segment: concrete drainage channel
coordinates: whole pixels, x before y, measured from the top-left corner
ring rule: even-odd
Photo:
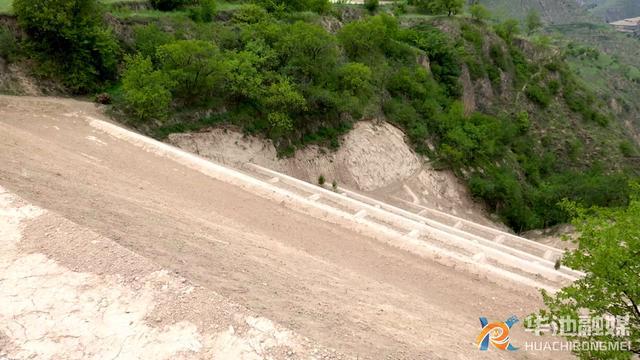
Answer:
[[[562,251],[504,233],[488,238],[466,231],[473,223],[460,219],[452,226],[434,220],[428,217],[413,213],[344,189],[335,192],[253,164],[248,164],[240,171],[228,168],[179,149],[98,119],[88,118],[89,124],[93,127],[148,151],[171,159],[185,166],[211,177],[240,187],[263,197],[280,202],[284,205],[313,216],[358,232],[394,246],[446,265],[451,266],[498,281],[495,277],[515,283],[553,291],[579,278],[582,274],[567,268],[554,269],[554,260],[562,255]]]
[[[562,256],[562,250],[557,249],[506,233],[495,230],[495,236],[488,239],[460,229],[460,225],[450,226],[345,189],[340,189],[336,192],[294,178],[254,164],[247,164],[245,168],[263,179],[268,179],[272,184],[283,186],[289,191],[295,191],[299,194],[322,204],[329,205],[351,213],[354,218],[370,221],[372,223],[390,228],[401,236],[424,241],[443,249],[468,257],[472,262],[489,264],[501,269],[542,283],[552,290],[582,277],[582,273],[563,266],[556,270],[554,261]],[[457,224],[464,223],[468,228],[473,223],[463,219],[456,219]],[[478,225],[483,232],[490,228]]]

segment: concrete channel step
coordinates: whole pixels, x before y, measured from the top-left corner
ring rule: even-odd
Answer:
[[[501,243],[507,243],[511,246],[537,255],[551,261],[554,261],[563,256],[563,250],[543,244],[506,232],[467,220],[420,204],[416,204],[400,198],[393,198],[403,203],[404,206],[412,211],[407,211],[422,217],[426,217],[445,225],[457,228],[463,231],[488,239]],[[361,195],[353,192],[349,193],[357,198]]]
[[[563,253],[559,249],[539,247],[537,243],[524,239],[518,238],[516,247],[511,247],[512,239],[505,236],[505,241],[497,241],[493,238],[489,239],[464,231],[457,227],[441,223],[424,216],[413,213],[345,189],[334,191],[303,181],[254,164],[246,164],[245,169],[258,178],[320,204],[334,208],[352,215],[354,219],[368,222],[386,229],[398,236],[427,243],[449,253],[456,254],[469,261],[493,266],[504,272],[515,274],[552,287],[560,287],[579,278],[582,274],[565,267],[555,270],[555,257],[548,258],[550,253],[557,258]]]
[[[523,255],[533,261],[538,261],[547,266],[555,267],[556,260],[560,259],[563,255],[564,251],[560,249],[543,244],[496,229],[448,214],[422,205],[416,204],[398,198],[409,208],[418,209],[415,213],[380,201],[346,189],[340,189],[341,193],[352,198],[384,209],[391,212],[419,221],[423,221],[427,224],[442,230],[457,234],[470,240],[490,241],[512,248],[515,252]],[[562,266],[557,270],[577,278],[584,276],[584,273]]]

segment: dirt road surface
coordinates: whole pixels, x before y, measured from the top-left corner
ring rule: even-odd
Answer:
[[[542,306],[537,290],[500,283],[445,267],[338,226],[323,221],[185,167],[169,159],[147,152],[88,126],[87,116],[107,119],[94,105],[68,99],[0,97],[0,209],[1,247],[0,290],[0,355],[10,358],[39,358],[213,358],[225,359],[258,358],[459,359],[564,358],[568,354],[524,352],[506,353],[478,351],[473,343],[480,329],[479,315],[500,322],[514,314],[522,317]],[[512,335],[515,345],[533,338],[518,325]]]

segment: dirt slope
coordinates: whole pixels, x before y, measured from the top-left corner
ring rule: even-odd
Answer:
[[[276,150],[271,141],[252,136],[247,136],[232,129],[217,128],[195,133],[173,134],[169,136],[168,142],[176,146],[220,163],[235,167],[240,167],[247,162],[258,164],[315,184],[319,176],[324,176],[330,185],[335,179],[339,185],[358,190],[378,199],[402,206],[400,199],[455,214],[483,224],[500,228],[505,228],[488,219],[486,211],[479,205],[473,202],[465,186],[449,171],[437,171],[432,168],[426,158],[416,154],[406,142],[403,132],[385,121],[359,121],[343,140],[340,147],[336,152],[314,146],[299,150],[291,158],[278,158]]]
[[[54,273],[63,266],[65,276],[74,279],[69,285],[69,294],[94,286],[120,291],[145,303],[145,287],[153,288],[163,269],[176,274],[168,284],[171,291],[181,292],[180,278],[210,294],[212,304],[225,299],[251,313],[250,317],[271,319],[279,331],[290,331],[300,354],[276,353],[273,358],[313,358],[312,349],[334,348],[348,358],[389,359],[560,358],[567,354],[547,353],[479,353],[472,343],[479,330],[478,315],[502,321],[513,314],[524,316],[541,305],[536,290],[507,286],[441,266],[341,227],[337,227],[189,169],[170,160],[143,151],[89,127],[85,115],[105,118],[91,104],[61,99],[0,97],[0,185],[24,200],[117,243],[119,250],[100,252],[86,248],[94,235],[74,238],[76,230],[67,230],[45,217],[28,224],[19,247],[20,256],[34,259],[32,270],[47,267]],[[160,324],[145,324],[153,334],[173,329],[198,339],[205,333],[220,337],[231,322],[225,307],[202,307],[202,314],[194,317],[192,305],[180,310],[185,303],[165,298],[172,316],[159,316]],[[27,351],[29,343],[3,326],[11,351]],[[185,357],[198,357],[198,349],[173,347]],[[127,250],[145,259],[128,258],[123,265],[117,252]],[[63,344],[55,350],[63,358],[75,349]],[[512,336],[520,341],[530,338],[519,327]],[[207,330],[184,325],[202,319]],[[33,313],[32,322],[48,317],[46,313]],[[15,317],[15,313],[0,312],[3,321]],[[136,334],[136,329],[123,322],[118,326]],[[17,298],[23,294],[16,283]],[[306,337],[315,345],[304,345]],[[17,327],[28,325],[23,318]],[[138,272],[138,281],[129,277]]]
[[[217,294],[162,269],[148,260],[125,249],[106,238],[43,209],[30,205],[0,187],[0,211],[3,216],[0,226],[0,320],[0,339],[6,339],[0,350],[1,359],[54,358],[72,359],[105,358],[134,359],[138,358],[169,359],[201,358],[258,359],[267,357],[314,356],[332,358],[341,357],[336,351],[312,347],[308,341],[264,318],[256,317]]]

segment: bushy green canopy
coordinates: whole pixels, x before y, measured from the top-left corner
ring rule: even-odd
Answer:
[[[56,72],[63,78],[65,83],[71,90],[81,93],[95,89],[98,82],[114,78],[116,74],[116,68],[119,56],[119,46],[111,32],[103,23],[102,17],[103,13],[96,0],[15,0],[13,4],[14,11],[22,28],[28,33],[30,41],[37,50],[44,55],[43,62],[48,63],[54,68],[46,70]]]
[[[568,202],[564,204],[575,216],[574,224],[579,235],[577,250],[567,253],[562,262],[571,268],[585,272],[587,275],[554,295],[545,294],[544,299],[548,309],[542,311],[542,315],[556,321],[564,316],[577,320],[581,314],[588,313],[592,316],[616,316],[620,318],[629,318],[629,322],[625,329],[629,334],[606,334],[569,338],[584,341],[631,342],[631,351],[583,349],[576,354],[582,359],[630,359],[632,354],[640,354],[640,186],[634,185],[635,192],[627,208],[615,209],[597,208],[585,209]]]

